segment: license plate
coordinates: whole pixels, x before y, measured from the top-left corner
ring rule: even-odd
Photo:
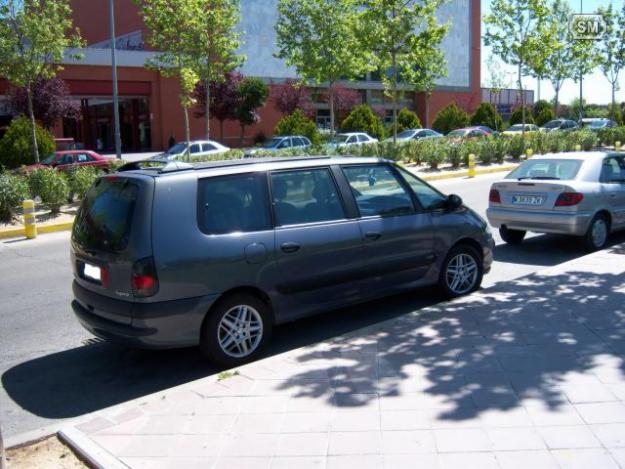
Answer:
[[[101,268],[87,263],[84,263],[84,268],[83,273],[84,277],[93,280],[100,282],[101,282]]]
[[[544,197],[540,196],[528,195],[514,195],[512,198],[512,204],[531,205],[542,205],[544,201]]]

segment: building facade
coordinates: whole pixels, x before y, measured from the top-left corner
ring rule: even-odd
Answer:
[[[171,137],[177,140],[183,139],[183,113],[178,101],[179,89],[176,80],[161,77],[158,73],[145,67],[146,60],[156,52],[150,50],[148,40],[149,34],[139,15],[133,0],[115,0],[121,130],[123,150],[127,152],[156,151],[166,148]],[[72,0],[74,21],[87,43],[81,60],[66,59],[60,75],[68,84],[72,98],[80,102],[82,116],[80,121],[59,122],[54,130],[55,135],[73,138],[88,147],[105,152],[112,151],[114,144],[110,46],[107,0]],[[452,0],[442,6],[438,13],[440,20],[452,24],[442,46],[448,63],[448,75],[437,82],[437,86],[427,102],[423,93],[404,92],[399,106],[415,110],[424,124],[429,125],[438,110],[453,101],[470,112],[480,104],[480,0]],[[240,70],[243,75],[262,78],[269,86],[297,77],[296,70],[274,56],[276,39],[274,25],[277,20],[277,0],[241,0],[241,21],[239,27],[242,32],[243,45],[240,52],[247,57]],[[244,141],[240,141],[240,127],[236,121],[226,121],[222,137],[217,120],[211,120],[211,136],[229,146],[248,145],[263,137],[270,137],[277,122],[282,116],[270,100],[259,112],[260,122],[245,129]],[[362,101],[390,114],[391,102],[384,94],[381,80],[374,74],[368,74],[363,80],[342,83],[359,91]],[[322,127],[329,121],[328,104],[319,99],[315,104],[317,122]],[[203,138],[203,119],[192,114],[191,129],[192,138]],[[0,95],[6,91],[8,85],[0,79]],[[6,115],[0,118],[0,126],[8,119]],[[0,115],[4,108],[0,99]],[[312,96],[324,96],[322,91]]]

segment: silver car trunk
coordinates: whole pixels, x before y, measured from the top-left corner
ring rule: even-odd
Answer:
[[[566,184],[566,181],[541,180],[528,180],[515,181],[513,180],[495,183],[492,187],[499,192],[501,203],[499,206],[506,208],[513,208],[523,210],[533,210],[540,211],[556,209],[555,204],[560,194],[566,192],[576,192],[573,188]]]

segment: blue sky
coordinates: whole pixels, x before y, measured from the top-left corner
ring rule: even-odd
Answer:
[[[584,77],[583,86],[584,99],[589,103],[606,104],[611,102],[611,88],[609,82],[598,69],[593,74]],[[606,7],[612,2],[613,8],[621,9],[623,0],[583,0],[583,13],[589,13],[594,11],[600,6]],[[575,98],[579,96],[579,84],[567,79],[560,93],[560,102],[566,104]],[[482,85],[487,84],[490,76],[486,63],[490,53],[489,47],[482,46]],[[554,95],[553,89],[550,83],[544,79],[540,86],[540,94],[542,99],[552,99]],[[617,102],[625,101],[625,70],[622,70],[619,81],[620,88],[616,93]],[[524,78],[524,87],[535,90],[535,97],[537,100],[537,79]],[[490,0],[481,0],[482,15],[488,14],[490,10]],[[515,69],[507,67],[510,72],[510,87],[516,87],[516,76]],[[580,0],[569,0],[570,4],[574,11],[579,12]],[[482,27],[482,34],[485,28]]]

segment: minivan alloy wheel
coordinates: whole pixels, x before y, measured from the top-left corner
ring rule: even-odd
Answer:
[[[478,265],[473,257],[465,253],[459,253],[451,259],[447,265],[446,273],[445,274],[448,287],[454,294],[461,295],[470,291],[474,288],[478,275]]]
[[[260,315],[258,311],[249,305],[238,305],[230,309],[222,316],[217,329],[217,338],[220,348],[226,355],[236,358],[243,358],[248,356],[256,350],[261,342],[263,337],[263,323]]]

